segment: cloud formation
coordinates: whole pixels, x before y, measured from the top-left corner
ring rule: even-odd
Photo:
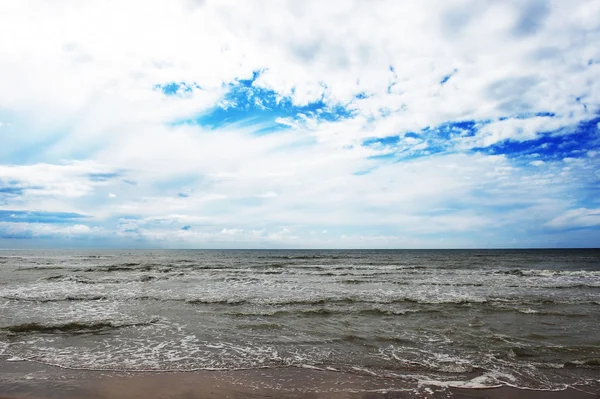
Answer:
[[[33,247],[44,240],[55,245],[197,247],[494,247],[599,246],[600,105],[600,4],[596,1],[473,1],[374,2],[260,1],[42,1],[0,3],[0,76],[0,125],[0,246],[12,247],[17,236]]]

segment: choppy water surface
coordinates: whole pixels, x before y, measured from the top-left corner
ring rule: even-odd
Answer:
[[[575,384],[599,384],[600,373],[600,250],[448,251],[0,251],[0,354],[5,360],[41,362],[68,368],[131,370],[249,369],[268,367],[311,367],[428,383],[473,386],[507,385],[552,389]]]

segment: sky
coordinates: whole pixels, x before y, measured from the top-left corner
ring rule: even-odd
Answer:
[[[0,248],[441,248],[600,247],[600,0],[463,0],[377,1],[89,0],[0,1]]]

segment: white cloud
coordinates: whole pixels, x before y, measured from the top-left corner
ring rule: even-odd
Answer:
[[[257,194],[256,197],[261,198],[274,198],[278,196],[277,192],[269,191],[261,194]]]
[[[57,164],[41,163],[26,165],[0,165],[0,183],[12,182],[14,186],[21,188],[28,199],[51,200],[52,197],[61,199],[82,197],[92,193],[95,187],[106,185],[106,182],[99,180],[94,181],[93,177],[113,173],[114,169],[90,160],[88,161],[70,161]]]
[[[577,209],[572,209],[567,211],[561,215],[556,217],[546,224],[548,227],[559,228],[571,228],[595,226],[600,226],[600,208],[593,209],[579,208]]]
[[[82,224],[66,225],[60,225],[45,223],[26,223],[0,222],[0,233],[4,238],[9,237],[16,237],[20,238],[27,237],[50,238],[62,237],[64,238],[79,237],[102,236],[107,234],[101,227],[91,227]]]
[[[371,95],[368,100],[356,102],[359,111],[368,117],[381,108],[409,111],[396,118],[398,128],[420,128],[453,119],[486,119],[516,112],[555,112],[560,116],[582,117],[583,108],[574,99],[579,96],[591,104],[598,104],[598,67],[586,67],[587,59],[600,58],[596,43],[598,26],[585,17],[593,2],[574,2],[564,18],[564,4],[556,1],[534,35],[520,38],[513,30],[525,6],[519,2],[474,4],[427,1],[419,5],[385,0],[372,5],[354,1],[341,7],[334,2],[270,3],[252,2],[209,1],[191,9],[188,2],[170,2],[168,8],[160,2],[124,1],[116,13],[112,2],[93,1],[84,3],[63,0],[49,4],[36,1],[2,5],[2,36],[13,38],[2,44],[3,56],[0,71],[6,78],[0,88],[0,106],[16,113],[35,113],[36,118],[27,120],[31,136],[78,122],[70,135],[102,142],[104,136],[114,137],[114,127],[163,121],[206,108],[218,98],[222,83],[249,76],[253,70],[266,70],[256,83],[292,98],[299,106],[326,96],[326,101],[348,103],[361,91]],[[181,80],[197,83],[205,89],[181,98],[162,99],[152,89],[153,84]],[[453,69],[459,71],[442,87],[438,82]]]
[[[552,132],[564,127],[572,126],[580,120],[569,117],[560,118],[540,117],[534,117],[525,119],[508,119],[488,124],[481,128],[475,137],[460,140],[469,147],[485,147],[493,145],[505,140],[511,140],[519,142],[535,139],[542,133]]]

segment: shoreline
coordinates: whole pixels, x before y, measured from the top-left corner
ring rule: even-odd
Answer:
[[[18,399],[22,398],[45,399],[127,399],[131,398],[162,399],[280,398],[317,399],[326,398],[343,399],[427,398],[488,399],[588,399],[600,397],[600,381],[593,386],[571,387],[561,390],[539,390],[506,386],[489,388],[479,387],[456,387],[451,384],[418,384],[408,377],[395,379],[358,375],[340,372],[299,368],[262,369],[227,371],[120,372],[106,371],[72,370],[30,362],[14,362],[0,361],[0,399]]]

